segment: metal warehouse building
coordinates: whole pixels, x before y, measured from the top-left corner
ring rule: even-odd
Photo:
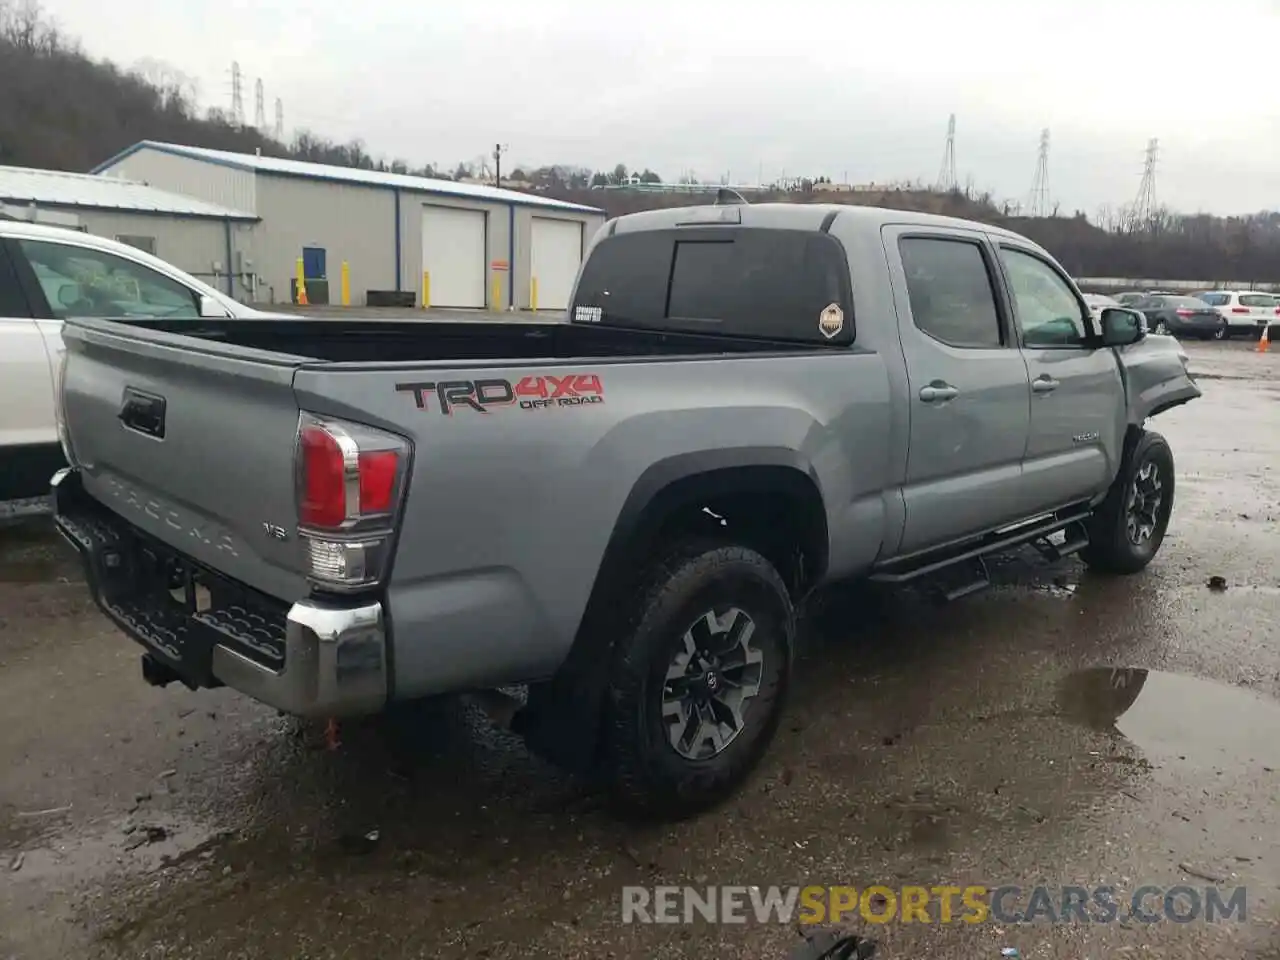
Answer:
[[[122,241],[156,255],[220,288],[241,295],[227,269],[233,263],[231,249],[248,247],[257,218],[252,214],[230,207],[120,179],[45,170],[0,166],[0,217],[65,227]]]
[[[252,248],[233,250],[234,263],[251,259],[258,283],[251,299],[283,301],[293,300],[297,261],[302,260],[310,302],[338,302],[341,263],[349,263],[351,304],[364,304],[371,290],[376,295],[394,291],[420,305],[425,291],[430,307],[529,309],[535,296],[537,309],[565,309],[586,243],[606,218],[602,210],[492,187],[147,141],[143,141],[96,167],[94,174],[119,175],[210,203],[246,211],[259,220],[251,235],[242,237]]]

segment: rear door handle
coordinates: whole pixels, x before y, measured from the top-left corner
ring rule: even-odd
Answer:
[[[926,403],[944,401],[953,399],[959,395],[959,389],[944,383],[934,383],[922,387],[919,393],[919,399]]]
[[[1059,385],[1059,381],[1047,375],[1043,375],[1032,382],[1032,389],[1034,393],[1043,394],[1049,393],[1056,389]]]

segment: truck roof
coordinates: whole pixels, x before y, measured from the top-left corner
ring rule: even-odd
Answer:
[[[701,205],[648,211],[624,215],[617,218],[611,232],[625,232],[671,228],[681,224],[688,224],[693,216],[710,224],[715,221],[705,219],[711,210],[739,210],[741,225],[781,229],[818,230],[829,216],[838,215],[842,221],[856,219],[860,227],[876,229],[887,224],[977,229],[1005,237],[1024,239],[1014,232],[1001,227],[970,220],[908,210],[874,206],[833,203],[796,203],[773,202],[758,204],[741,204],[726,206]]]

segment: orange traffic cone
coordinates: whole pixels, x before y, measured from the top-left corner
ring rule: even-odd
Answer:
[[[310,305],[307,296],[305,283],[297,287],[297,301],[298,305]]]
[[[1261,336],[1258,342],[1257,352],[1262,353],[1266,353],[1269,349],[1269,324],[1263,326],[1263,330]]]

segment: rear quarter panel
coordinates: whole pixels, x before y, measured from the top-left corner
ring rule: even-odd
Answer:
[[[890,387],[886,367],[873,352],[832,352],[565,364],[557,361],[502,367],[405,368],[401,371],[303,367],[293,383],[300,408],[350,418],[405,434],[414,442],[412,473],[388,599],[395,640],[397,697],[548,676],[561,661],[573,640],[616,521],[633,488],[650,467],[679,457],[698,462],[790,463],[812,476],[825,500],[834,575],[874,561],[886,530],[884,490],[889,484]],[[396,384],[500,378],[514,385],[526,377],[562,377],[570,374],[599,377],[601,402],[528,409],[516,402],[484,413],[464,407],[443,413],[436,394],[426,391],[420,408],[412,390],[396,390]],[[484,676],[474,675],[476,663],[488,665]]]

